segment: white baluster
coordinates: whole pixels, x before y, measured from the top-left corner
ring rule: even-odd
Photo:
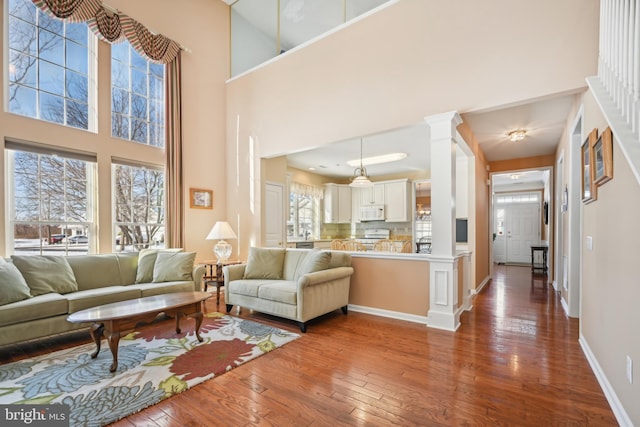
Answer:
[[[621,32],[622,36],[621,43],[621,92],[621,112],[627,122],[630,122],[629,110],[630,94],[629,83],[629,74],[628,70],[629,58],[628,51],[630,43],[629,27],[630,11],[630,0],[622,0],[622,25]]]

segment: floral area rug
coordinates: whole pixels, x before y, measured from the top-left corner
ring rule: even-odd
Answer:
[[[261,324],[218,313],[206,313],[199,333],[204,340],[201,344],[194,335],[194,320],[181,320],[182,334],[175,334],[175,321],[169,320],[151,326],[147,326],[122,338],[119,344],[117,372],[108,372],[113,358],[105,341],[96,360],[90,358],[96,344],[87,344],[0,366],[0,404],[67,404],[70,408],[70,426],[100,426],[113,422],[225,372],[296,339],[300,335]]]

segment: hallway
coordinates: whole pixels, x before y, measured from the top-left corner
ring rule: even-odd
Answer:
[[[473,310],[462,315],[462,326],[456,335],[462,345],[482,346],[487,355],[486,363],[476,379],[485,386],[480,389],[476,388],[477,398],[485,401],[488,414],[501,414],[493,420],[505,422],[505,415],[510,425],[618,425],[579,344],[579,320],[567,317],[561,305],[559,293],[555,292],[552,285],[546,283],[547,277],[537,274],[532,276],[530,267],[494,265],[493,279],[476,297]],[[482,353],[481,349],[475,346],[474,351]]]

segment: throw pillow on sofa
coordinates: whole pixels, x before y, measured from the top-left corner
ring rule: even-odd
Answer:
[[[183,248],[171,248],[169,249],[142,249],[139,253],[138,260],[138,264],[135,283],[150,283],[153,281],[154,269],[158,253],[161,252],[167,252],[171,253],[182,252]]]
[[[309,252],[300,266],[297,270],[294,279],[296,280],[308,273],[311,273],[328,269],[331,259],[331,253],[326,251],[312,251]]]
[[[6,262],[3,258],[0,257],[0,305],[3,305],[31,298],[30,290],[24,278],[16,266],[11,263]]]
[[[285,255],[285,249],[271,248],[264,248],[251,247],[249,253],[243,279],[266,279],[281,280],[283,277],[283,271]]]
[[[63,294],[78,291],[78,286],[73,271],[66,259],[62,256],[48,256],[44,255],[36,256],[28,256],[12,255],[11,257],[14,264],[21,273],[30,289],[31,295],[36,296],[49,293],[58,293]]]
[[[192,280],[192,274],[196,253],[194,252],[158,252],[157,255],[153,272],[153,282],[183,281]]]

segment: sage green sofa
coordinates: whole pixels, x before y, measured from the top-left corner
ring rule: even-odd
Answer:
[[[69,256],[14,256],[6,259],[0,258],[0,346],[85,328],[89,325],[71,323],[66,320],[71,313],[94,306],[148,296],[170,293],[200,290],[204,266],[194,266],[195,253],[181,252],[177,250],[144,250],[139,253],[123,253]]]
[[[347,315],[351,275],[354,271],[351,265],[351,257],[348,253],[336,251],[324,251],[301,249],[257,248],[252,247],[246,264],[223,266],[225,300],[228,313],[234,305],[297,321],[302,332],[306,332],[308,321],[339,308]]]

